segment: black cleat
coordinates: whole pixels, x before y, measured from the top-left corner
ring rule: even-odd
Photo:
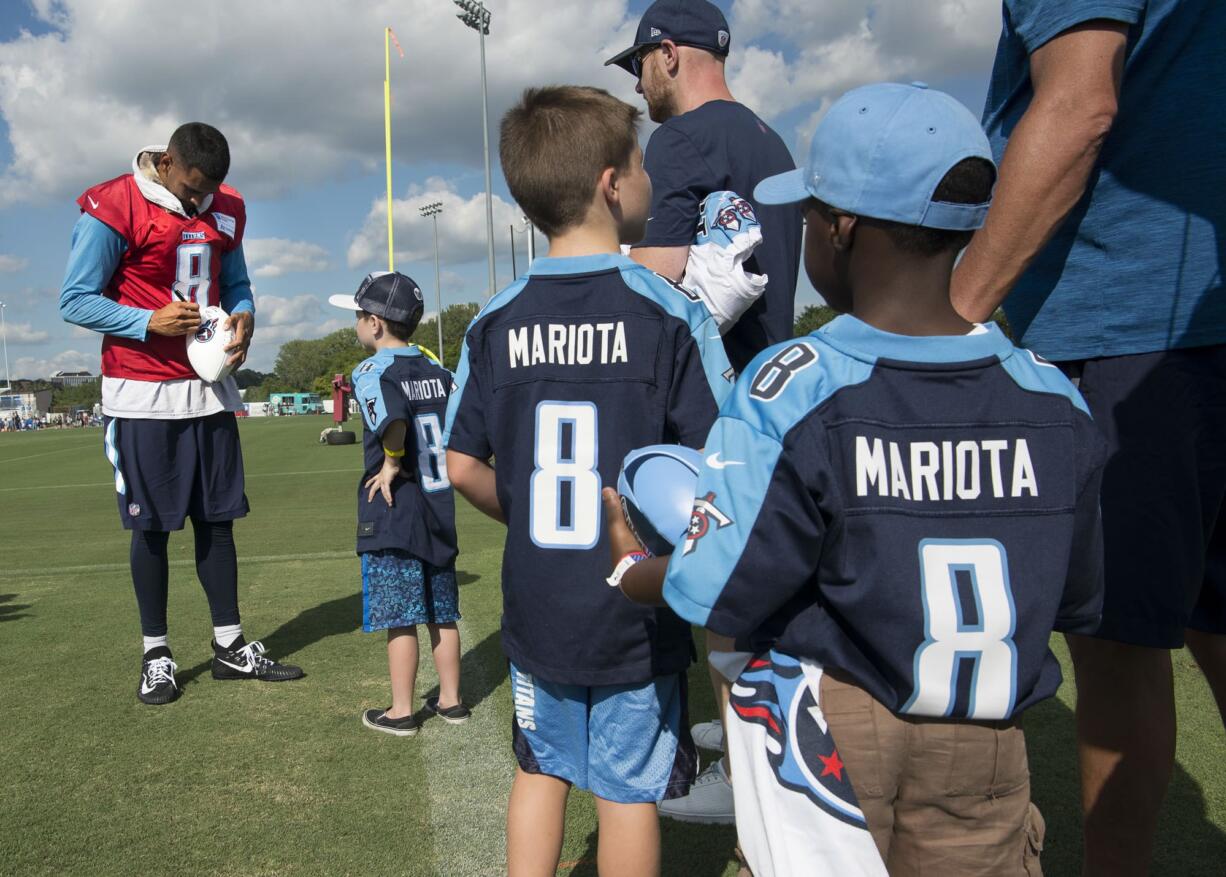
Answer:
[[[155,705],[166,704],[176,699],[180,693],[173,675],[177,667],[168,648],[161,646],[149,650],[143,657],[140,683],[137,692],[139,700],[146,704]]]
[[[386,709],[368,709],[363,712],[362,719],[363,725],[374,730],[397,736],[416,736],[421,724],[414,714],[398,719],[391,719],[386,716]]]
[[[461,702],[449,707],[440,709],[438,705],[439,697],[428,697],[425,702],[426,710],[438,716],[450,724],[461,724],[467,721],[472,715],[471,710]]]
[[[302,668],[291,665],[283,665],[264,657],[265,648],[261,642],[246,643],[241,638],[228,648],[224,648],[213,642],[214,655],[212,663],[212,675],[214,679],[221,680],[255,679],[269,682],[294,680],[304,677]]]

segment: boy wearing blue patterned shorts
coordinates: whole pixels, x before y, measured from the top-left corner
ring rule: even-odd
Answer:
[[[508,807],[508,872],[511,877],[554,875],[558,866],[570,788],[591,790],[599,818],[597,862],[601,877],[644,877],[660,872],[658,801],[686,794],[697,770],[685,712],[685,672],[694,651],[688,625],[670,610],[635,606],[606,584],[607,543],[602,536],[600,486],[614,482],[625,454],[642,445],[668,442],[700,447],[730,389],[731,372],[715,319],[697,298],[619,253],[619,244],[641,240],[650,207],[650,187],[637,141],[638,110],[597,89],[564,86],[529,90],[502,120],[500,152],[504,174],[515,201],[549,239],[549,255],[535,260],[528,273],[489,301],[468,329],[447,418],[447,456],[455,487],[481,511],[508,526],[502,568],[502,647],[510,662],[514,709],[512,744],[518,765]]]
[[[362,723],[371,729],[399,736],[414,736],[422,722],[412,707],[419,653],[416,625],[427,624],[439,681],[439,697],[427,699],[426,710],[455,725],[466,721],[471,713],[459,698],[460,644],[456,622],[460,619],[454,562],[457,552],[453,498],[442,450],[442,426],[452,382],[451,374],[407,341],[421,319],[423,307],[419,286],[405,275],[390,272],[368,275],[354,297],[332,296],[332,304],[357,312],[356,330],[360,342],[374,354],[355,368],[351,383],[364,420],[365,473],[359,483],[357,542],[363,577],[363,631],[387,630],[392,706],[363,711]]]

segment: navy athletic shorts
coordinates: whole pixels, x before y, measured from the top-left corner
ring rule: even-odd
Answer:
[[[215,523],[244,517],[250,509],[244,491],[244,472],[236,416],[227,411],[205,417],[175,420],[104,418],[105,454],[113,466],[120,518],[125,529],[169,531],[182,529],[188,517]]]
[[[1221,514],[1226,487],[1226,344],[1059,364],[1077,384],[1109,446],[1101,497],[1105,552],[1105,596],[1099,637],[1137,645],[1164,648],[1182,648],[1185,628],[1226,635],[1226,516]]]

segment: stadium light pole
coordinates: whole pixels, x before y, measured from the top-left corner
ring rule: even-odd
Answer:
[[[490,157],[488,114],[487,81],[484,38],[489,32],[491,14],[480,0],[452,0],[463,11],[456,16],[467,26],[479,33],[484,154],[484,165],[487,221],[487,252],[489,283],[489,297],[493,296],[496,290],[493,215],[492,206],[492,181]]]
[[[4,313],[6,306],[5,302],[0,302],[0,336],[3,340],[3,352],[4,358],[6,386],[2,389],[6,392],[11,392],[11,377],[7,352],[7,332]]]
[[[432,202],[419,208],[420,216],[432,218],[433,227],[434,257],[436,288],[436,301],[437,315],[436,320],[438,332],[438,355],[445,368],[445,352],[443,346],[443,315],[441,303],[441,287],[439,263],[439,252],[437,226],[437,217],[442,211],[443,207],[442,202]]]

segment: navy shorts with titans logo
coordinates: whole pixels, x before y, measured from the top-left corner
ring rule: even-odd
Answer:
[[[236,416],[228,411],[204,417],[178,420],[104,418],[105,454],[113,466],[120,518],[125,529],[168,531],[182,529],[187,518],[213,522],[227,521],[245,516],[250,508],[244,492],[244,472]]]
[[[1226,515],[1222,515],[1226,483],[1226,344],[1059,364],[1077,383],[1109,445],[1101,496],[1105,554],[1105,596],[1099,637],[1142,646],[1176,648],[1183,646],[1185,629],[1226,635]]]

